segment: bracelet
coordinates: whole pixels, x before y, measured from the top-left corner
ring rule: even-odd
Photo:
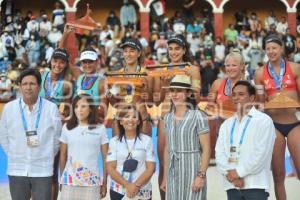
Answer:
[[[206,172],[202,171],[198,171],[197,173],[197,177],[204,178],[205,180],[206,176]]]

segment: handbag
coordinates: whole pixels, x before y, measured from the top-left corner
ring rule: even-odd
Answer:
[[[129,153],[126,160],[125,161],[123,165],[123,171],[126,172],[132,172],[136,170],[137,169],[138,161],[135,159],[133,159],[131,153]]]

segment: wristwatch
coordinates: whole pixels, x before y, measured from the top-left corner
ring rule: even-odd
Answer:
[[[206,178],[206,172],[202,171],[198,171],[197,174],[198,177],[202,178]]]

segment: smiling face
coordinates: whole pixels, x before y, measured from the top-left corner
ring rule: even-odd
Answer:
[[[137,127],[138,126],[140,122],[139,120],[138,113],[137,111],[133,109],[129,109],[122,119],[121,118],[120,124],[124,127],[125,131],[125,132],[129,132],[136,131]]]
[[[126,46],[123,50],[123,57],[124,55],[125,62],[127,66],[137,66],[138,64],[138,58],[140,57],[141,53],[136,49],[129,46]]]
[[[243,64],[242,64],[240,59],[238,59],[233,56],[229,56],[225,61],[225,70],[228,77],[228,78],[233,79],[238,79],[242,76],[243,68],[244,68]]]
[[[81,61],[83,69],[83,70],[85,74],[94,74],[96,72],[97,68],[97,62],[98,64],[97,60],[93,61],[95,60],[83,60]]]
[[[51,67],[52,67],[51,69],[52,73],[59,74],[63,73],[63,72],[67,65],[67,62],[60,58],[52,58],[51,61]]]
[[[88,122],[88,118],[91,111],[90,106],[88,102],[85,98],[83,98],[79,100],[78,101],[75,106],[74,111],[76,116],[78,120],[78,122],[86,122],[86,123]]]
[[[183,57],[185,53],[185,49],[183,47],[176,43],[169,43],[168,46],[168,54],[171,62],[174,63],[181,63],[183,61]]]
[[[275,62],[280,60],[282,56],[284,51],[283,47],[278,44],[274,42],[270,42],[266,44],[266,52],[270,62]]]

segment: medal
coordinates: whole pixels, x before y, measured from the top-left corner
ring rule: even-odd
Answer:
[[[125,102],[128,103],[132,103],[133,99],[133,95],[126,95],[124,98]]]

